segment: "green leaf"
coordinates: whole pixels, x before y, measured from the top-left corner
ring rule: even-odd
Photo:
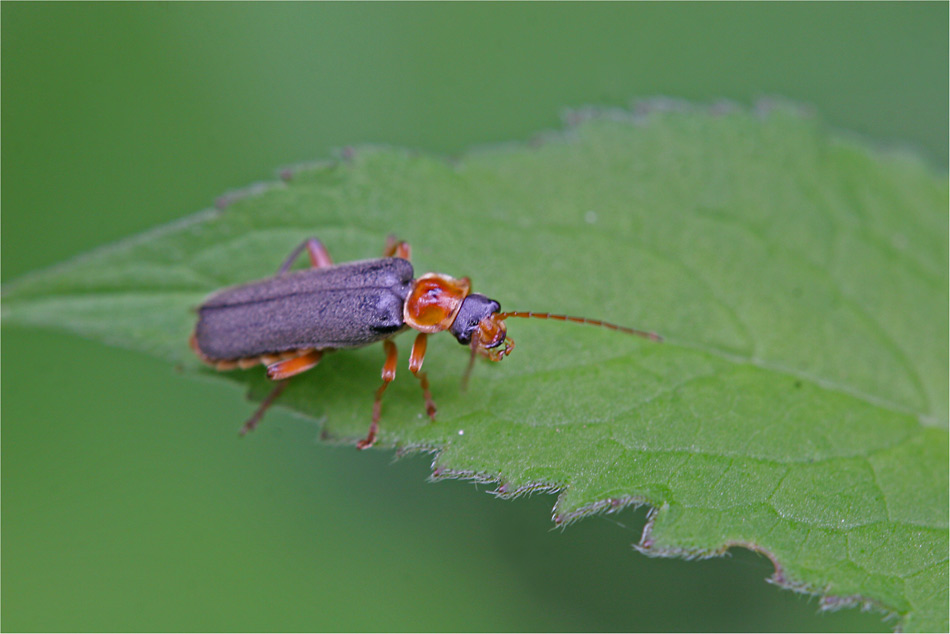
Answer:
[[[531,144],[484,148],[453,161],[396,149],[358,148],[340,160],[286,171],[283,181],[228,197],[215,209],[25,278],[5,289],[3,322],[53,327],[159,355],[191,372],[245,383],[258,399],[269,389],[260,369],[217,374],[197,362],[187,344],[196,306],[214,289],[271,275],[291,249],[308,236],[319,236],[338,262],[377,256],[388,232],[411,241],[416,270],[471,276],[475,289],[499,300],[505,309],[573,313],[662,332],[662,345],[602,329],[538,320],[508,321],[517,349],[500,364],[479,363],[467,393],[459,389],[468,354],[448,334],[431,339],[426,365],[439,411],[437,424],[424,417],[421,390],[403,364],[384,400],[380,445],[435,452],[434,476],[496,481],[502,497],[543,489],[560,492],[553,518],[561,524],[591,513],[647,503],[653,510],[638,549],[648,554],[707,557],[739,545],[767,554],[776,565],[775,583],[823,596],[823,606],[864,605],[896,614],[899,626],[913,631],[948,629],[948,369],[947,180],[907,155],[884,154],[848,137],[831,134],[816,120],[786,106],[754,111],[650,106],[634,112],[573,112],[569,128]],[[279,404],[322,422],[325,436],[350,443],[366,433],[383,354],[375,347],[327,355],[318,368],[294,380]],[[409,334],[397,337],[405,363]]]

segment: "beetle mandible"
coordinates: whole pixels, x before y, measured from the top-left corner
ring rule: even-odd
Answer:
[[[588,318],[533,312],[501,312],[499,302],[472,291],[468,276],[458,279],[439,273],[427,273],[415,279],[410,259],[412,250],[407,242],[388,236],[382,258],[335,265],[323,244],[313,237],[303,242],[289,255],[274,277],[229,288],[213,294],[198,309],[198,321],[189,343],[200,359],[220,371],[266,364],[268,378],[278,383],[240,430],[242,435],[254,429],[268,408],[287,386],[287,379],[315,367],[326,351],[357,348],[381,341],[386,353],[381,385],[376,391],[368,435],[357,443],[358,450],[372,446],[377,437],[382,395],[396,373],[397,351],[391,337],[409,328],[418,331],[410,354],[409,369],[420,381],[428,416],[434,421],[436,409],[425,373],[421,372],[429,334],[449,330],[460,343],[471,348],[471,358],[463,380],[464,387],[477,355],[497,362],[512,352],[515,343],[507,335],[505,320],[512,317],[554,319],[600,326],[658,341],[663,339],[656,334]],[[290,272],[291,265],[306,249],[312,268]]]

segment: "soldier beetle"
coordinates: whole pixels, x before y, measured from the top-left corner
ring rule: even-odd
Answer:
[[[524,312],[501,312],[499,302],[472,291],[470,279],[429,272],[415,279],[409,243],[388,237],[382,258],[335,265],[323,244],[313,237],[303,242],[289,256],[274,277],[225,289],[212,295],[198,308],[199,320],[189,342],[200,359],[218,370],[245,369],[260,364],[266,365],[268,378],[278,383],[242,428],[242,435],[254,429],[265,412],[287,386],[287,379],[315,367],[327,351],[361,347],[382,341],[386,353],[381,386],[376,390],[370,427],[366,437],[357,443],[358,450],[372,446],[377,438],[382,395],[396,374],[397,352],[391,337],[409,328],[418,331],[409,359],[409,370],[420,380],[428,416],[435,421],[436,409],[425,373],[421,373],[428,335],[447,330],[471,350],[471,358],[463,380],[464,387],[477,355],[497,362],[512,352],[515,343],[507,335],[506,318],[550,319],[595,325],[661,342],[660,335],[593,319],[546,313]],[[306,249],[312,268],[290,272],[291,265]]]

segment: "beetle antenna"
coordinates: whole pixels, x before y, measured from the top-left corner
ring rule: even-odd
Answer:
[[[662,337],[655,333],[631,328],[599,320],[582,317],[564,315],[547,313],[525,312],[499,312],[497,315],[499,319],[503,320],[510,317],[523,318],[530,318],[549,319],[572,322],[602,327],[634,335],[655,341],[663,341]]]

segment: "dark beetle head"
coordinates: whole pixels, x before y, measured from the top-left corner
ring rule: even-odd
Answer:
[[[449,329],[461,344],[471,346],[475,352],[481,353],[494,361],[498,361],[512,351],[513,344],[506,337],[506,327],[504,322],[497,317],[501,306],[498,302],[480,294],[472,293],[465,297],[454,321]],[[506,344],[504,348],[500,348],[502,342]]]
[[[454,321],[449,329],[461,344],[467,345],[471,343],[473,335],[478,327],[481,320],[487,318],[500,310],[500,303],[481,294],[473,293],[465,297]],[[493,345],[498,345],[500,341]],[[504,334],[502,331],[502,339]]]

